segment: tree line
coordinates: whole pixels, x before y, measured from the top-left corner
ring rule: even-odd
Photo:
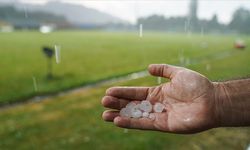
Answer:
[[[237,33],[250,34],[250,11],[246,9],[241,7],[236,10],[233,14],[232,19],[228,24],[225,24],[219,23],[218,18],[216,14],[209,20],[201,19],[195,19],[188,17],[171,17],[167,18],[163,16],[159,15],[151,15],[153,16],[139,18],[137,21],[137,25],[142,24],[144,28],[151,30],[167,31],[180,32],[200,32],[209,33],[213,32],[218,33]]]

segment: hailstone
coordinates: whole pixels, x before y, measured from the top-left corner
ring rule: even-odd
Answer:
[[[146,118],[149,117],[149,113],[147,112],[143,112],[142,115],[142,117]]]
[[[132,111],[131,114],[132,118],[138,118],[142,117],[142,112],[140,110],[136,109]]]
[[[145,112],[149,112],[148,113],[152,111],[152,105],[149,101],[145,100],[144,101],[143,100],[139,106],[139,110],[140,109]]]
[[[161,113],[164,109],[164,105],[160,103],[157,102],[154,106],[153,110],[154,108],[154,112],[156,112]]]

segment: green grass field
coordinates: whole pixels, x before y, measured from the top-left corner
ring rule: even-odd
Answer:
[[[102,87],[85,90],[62,96],[51,98],[41,102],[35,102],[6,109],[0,111],[0,149],[39,149],[102,149],[106,150],[113,149],[162,149],[209,149],[226,149],[224,150],[246,149],[250,141],[250,128],[219,128],[193,135],[177,135],[150,131],[126,130],[115,127],[113,124],[104,122],[101,118],[101,114],[104,109],[100,104],[100,100],[106,89],[113,85],[107,85]],[[225,59],[205,61],[198,65],[192,65],[188,67],[206,75],[211,79],[227,79],[246,76],[250,73],[249,61],[250,51],[241,51]],[[147,77],[142,79],[132,80],[128,82],[117,83],[116,85],[137,86],[156,85],[156,78],[152,77]],[[211,70],[204,69],[208,63],[211,65]]]
[[[199,35],[193,35],[190,37],[180,34],[152,33],[145,33],[143,38],[139,38],[136,33],[129,33],[85,32],[63,32],[57,32],[50,35],[44,35],[34,32],[20,32],[8,34],[1,34],[0,39],[2,43],[0,46],[1,65],[0,84],[0,99],[2,104],[11,101],[37,94],[52,92],[71,87],[81,85],[102,79],[120,75],[139,70],[145,69],[149,63],[179,63],[180,52],[191,61],[199,60],[199,63],[188,65],[186,66],[207,76],[212,80],[224,80],[245,77],[250,75],[250,49],[248,48],[243,51],[233,50],[233,43],[237,36],[208,35],[203,37]],[[0,110],[0,150],[18,149],[22,150],[33,149],[101,149],[107,150],[114,149],[149,149],[147,150],[156,149],[223,149],[227,150],[244,149],[250,144],[250,128],[219,128],[193,135],[177,135],[150,131],[130,130],[126,130],[115,127],[113,124],[104,122],[101,118],[101,114],[104,109],[101,105],[100,101],[106,89],[112,85],[108,84],[103,86],[80,91],[62,96],[52,97],[40,102],[33,102],[3,109]],[[46,44],[52,45],[59,44],[62,48],[62,63],[55,66],[55,74],[57,79],[49,81],[45,79],[45,70],[46,64],[40,48]],[[152,77],[148,77],[126,82],[119,82],[114,85],[138,86],[151,85],[157,85],[156,78]],[[36,76],[38,80],[39,93],[34,92],[32,80],[32,76]],[[250,37],[243,36],[248,46],[250,44]],[[225,53],[230,55],[224,57],[215,57]]]
[[[0,64],[1,68],[0,81],[0,104],[26,99],[32,96],[50,93],[94,82],[99,80],[121,75],[136,71],[145,69],[149,63],[179,63],[180,54],[188,58],[193,58],[215,54],[220,52],[232,50],[234,40],[237,36],[214,35],[206,36],[196,35],[188,36],[183,34],[149,33],[145,32],[143,38],[139,38],[137,33],[114,32],[116,33],[92,31],[90,32],[84,31],[64,31],[48,34],[42,34],[38,32],[17,32],[5,34],[0,34],[0,39],[1,43],[0,48]],[[42,46],[47,45],[52,47],[56,44],[61,46],[61,64],[54,64],[54,70],[55,80],[46,80],[46,59],[42,53]],[[34,92],[32,77],[36,77],[38,86],[38,92]],[[249,37],[243,37],[247,43],[250,43]]]

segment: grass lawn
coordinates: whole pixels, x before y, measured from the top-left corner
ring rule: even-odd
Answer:
[[[145,32],[143,38],[139,38],[137,33],[114,32],[86,31],[62,31],[49,34],[42,34],[38,32],[19,32],[0,34],[0,65],[1,69],[0,78],[0,104],[26,99],[31,96],[54,92],[89,83],[103,79],[121,75],[136,71],[145,69],[149,63],[178,63],[182,55],[186,58],[194,58],[231,50],[233,49],[233,43],[237,36],[215,35],[194,35],[188,36],[184,34],[156,33],[149,33]],[[61,46],[61,64],[54,64],[54,71],[55,79],[51,80],[46,80],[46,58],[42,55],[41,47],[45,45],[53,47],[55,44]],[[34,92],[32,77],[36,78],[38,86],[38,92]],[[249,37],[243,37],[248,45],[250,44]]]
[[[11,149],[61,149],[102,149],[106,150],[115,149],[123,150],[134,149],[146,149],[150,150],[155,149],[209,149],[226,149],[224,150],[246,149],[250,142],[250,128],[219,128],[193,135],[177,135],[150,131],[130,130],[125,130],[114,126],[113,124],[104,122],[101,118],[101,114],[104,109],[100,104],[100,100],[104,93],[107,87],[113,85],[108,85],[100,87],[77,92],[62,96],[51,98],[41,102],[35,102],[6,109],[0,111],[0,150]],[[205,60],[204,63],[187,66],[208,76],[210,79],[217,80],[229,79],[237,77],[244,77],[250,74],[250,50],[236,52],[232,56],[221,59],[213,59]],[[140,79],[134,80],[127,82],[118,83],[115,85],[137,86],[152,85],[156,85],[156,78],[152,77],[148,77]],[[147,67],[140,64],[136,67],[136,63],[130,70],[138,69]],[[170,61],[157,56],[152,55],[153,58],[159,57],[159,61],[167,62]],[[72,68],[74,74],[81,73]],[[105,76],[109,74],[103,68],[101,72],[105,72]],[[119,67],[112,71],[119,73]],[[175,59],[166,54],[164,58],[170,58]],[[119,65],[108,62],[106,68],[108,65]],[[124,60],[118,60],[122,62],[130,64]],[[58,66],[59,72],[64,70]],[[97,66],[105,65],[98,62]],[[168,46],[162,46],[162,51]],[[147,49],[151,54],[154,52],[149,49]],[[131,61],[141,62],[136,59]],[[206,68],[209,63],[210,69]],[[69,71],[70,67],[64,69]],[[64,33],[55,33],[59,35]],[[79,36],[84,33],[78,33]],[[169,54],[175,55],[174,52]],[[149,62],[154,61],[152,58]],[[124,55],[126,53],[124,47]],[[75,79],[79,76],[75,75]],[[38,69],[37,74],[40,74]],[[38,59],[40,57],[37,53]],[[101,75],[96,76],[101,77]]]

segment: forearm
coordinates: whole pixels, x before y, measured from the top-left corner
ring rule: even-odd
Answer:
[[[219,82],[215,83],[214,82],[216,91],[215,98],[215,109],[217,116],[218,127],[219,126],[250,126],[250,79],[244,79],[240,80],[238,80],[223,82]]]

